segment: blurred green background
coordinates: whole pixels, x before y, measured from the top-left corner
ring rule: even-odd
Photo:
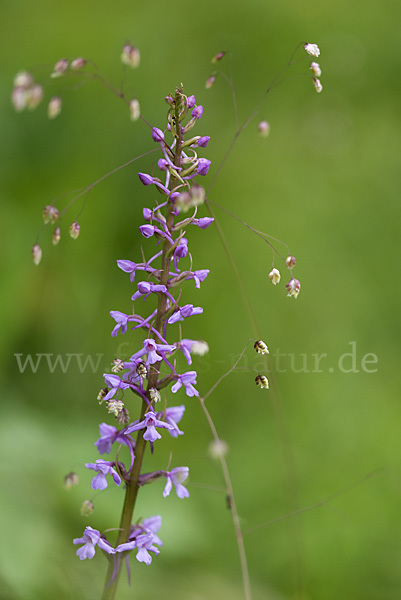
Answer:
[[[118,87],[122,82],[121,47],[128,41],[141,48],[141,68],[129,73],[124,87],[140,100],[143,114],[151,124],[164,128],[166,109],[163,98],[181,82],[205,109],[196,133],[212,137],[203,155],[211,159],[210,182],[236,130],[230,89],[222,77],[207,91],[204,83],[214,69],[209,59],[222,49],[232,52],[232,69],[241,122],[249,115],[274,75],[284,66],[296,45],[303,40],[320,44],[323,91],[319,96],[307,77],[296,78],[275,89],[240,138],[209,197],[252,225],[288,243],[298,262],[294,273],[303,284],[297,301],[285,296],[285,266],[281,284],[274,289],[266,277],[271,267],[271,252],[255,235],[224,213],[216,212],[267,344],[282,356],[274,390],[262,391],[253,384],[259,361],[250,345],[238,371],[225,380],[207,402],[221,437],[230,445],[228,458],[242,526],[246,530],[345,492],[321,506],[245,535],[254,599],[395,600],[401,597],[400,540],[400,407],[397,362],[400,331],[396,241],[399,235],[400,5],[394,1],[354,4],[340,0],[319,2],[211,2],[113,1],[61,2],[16,0],[0,4],[1,197],[2,201],[1,271],[2,413],[0,424],[2,457],[0,597],[8,600],[100,598],[106,565],[100,553],[91,561],[79,562],[72,541],[89,524],[100,530],[118,526],[123,493],[118,489],[91,496],[90,477],[83,464],[97,458],[94,446],[100,421],[113,422],[95,400],[104,372],[124,341],[133,353],[139,340],[135,336],[112,339],[109,310],[129,310],[132,284],[116,266],[117,257],[138,261],[141,249],[137,231],[143,206],[152,206],[154,192],[140,185],[136,171],[150,172],[156,155],[145,158],[105,180],[91,191],[79,220],[82,236],[74,243],[65,231],[83,205],[75,203],[64,221],[63,240],[53,249],[49,231],[41,229],[41,209],[56,197],[89,184],[117,166],[154,147],[145,124],[130,122],[126,106],[95,81],[79,89],[47,76],[59,58],[90,57]],[[189,600],[243,598],[237,550],[219,467],[207,456],[211,435],[198,402],[189,398],[182,426],[186,434],[172,444],[166,435],[145,468],[164,468],[173,448],[173,464],[190,466],[190,500],[162,499],[162,484],[156,483],[141,492],[136,517],[162,514],[164,549],[149,568],[131,558],[133,583],[130,588],[122,576],[118,598],[162,597]],[[193,363],[203,395],[230,366],[254,333],[236,281],[215,228],[189,232],[195,268],[212,269],[200,292],[187,284],[186,301],[205,307],[204,315],[187,324],[183,335],[208,340],[210,355]],[[10,103],[13,75],[22,68],[34,71],[37,80],[47,84],[46,96],[62,93],[63,113],[54,121],[47,120],[45,103],[32,113],[15,114]],[[35,373],[18,370],[15,354],[102,354],[99,370],[81,373],[73,359],[66,373],[58,367],[52,374],[43,362]],[[39,230],[44,259],[38,269],[33,266],[30,252]],[[72,469],[80,475],[80,486],[66,493],[62,477]],[[92,497],[96,510],[90,518],[79,516],[81,501]],[[259,138],[256,125],[263,118],[272,124],[269,138]],[[340,370],[339,357],[355,349],[356,362],[345,356]],[[317,373],[312,355],[325,353]],[[367,354],[374,354],[379,362],[362,366]],[[294,66],[295,75],[309,65],[300,49],[303,67]],[[181,391],[173,403],[185,401]],[[273,354],[269,366],[278,366]]]

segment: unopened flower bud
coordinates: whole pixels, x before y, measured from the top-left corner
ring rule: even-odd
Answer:
[[[49,119],[53,119],[57,117],[60,114],[62,106],[62,101],[60,97],[57,96],[50,99],[48,106],[48,115]]]
[[[69,232],[72,239],[77,239],[80,233],[80,227],[78,223],[76,222],[74,222],[70,225]]]
[[[153,140],[154,141],[158,143],[164,141],[164,134],[162,130],[156,127],[154,127],[153,126],[151,135]]]
[[[56,78],[62,76],[67,70],[69,66],[69,63],[67,59],[60,59],[55,65],[53,71],[52,75],[51,73],[51,78]]]
[[[194,341],[191,347],[191,353],[195,355],[202,356],[209,352],[209,347],[207,343],[207,342],[199,340],[200,341]]]
[[[109,388],[107,387],[105,387],[101,389],[98,394],[97,399],[100,405],[102,403],[104,398],[107,394],[109,392]]]
[[[11,101],[15,110],[19,112],[23,111],[26,108],[28,96],[27,91],[25,87],[19,86],[13,89],[11,96]]]
[[[318,78],[321,77],[322,72],[319,64],[315,62],[311,62],[310,67],[310,68],[315,76],[316,77]]]
[[[275,268],[273,268],[269,273],[269,275],[268,275],[271,282],[275,285],[278,283],[279,283],[281,276],[279,270]]]
[[[70,66],[72,70],[79,70],[83,68],[86,64],[87,63],[86,59],[85,59],[81,57],[77,58],[72,61]]]
[[[229,448],[227,443],[226,442],[219,439],[212,441],[209,446],[208,451],[211,457],[215,459],[220,459],[226,456],[228,452]]]
[[[301,283],[296,279],[292,278],[286,285],[287,292],[287,296],[297,298],[301,287]]]
[[[269,383],[267,377],[259,374],[260,375],[257,375],[255,379],[255,383],[262,389],[269,389]]]
[[[26,100],[27,106],[29,110],[33,110],[39,105],[43,98],[43,90],[42,85],[36,84],[27,90]]]
[[[107,408],[108,413],[113,414],[114,414],[117,418],[124,408],[124,403],[120,400],[111,399],[106,402]]]
[[[194,118],[199,119],[202,117],[203,113],[203,106],[201,105],[196,105],[192,111],[191,113],[191,117]]]
[[[155,388],[150,388],[149,393],[149,394],[151,401],[156,403],[161,401],[161,396],[160,391]]]
[[[166,96],[165,99],[166,104],[170,105],[170,106],[174,103],[174,99],[173,98],[170,93],[170,95]]]
[[[32,74],[28,72],[24,71],[18,73],[17,74],[14,78],[14,87],[22,87],[26,89],[27,89],[33,85],[34,81]]]
[[[270,124],[266,121],[264,120],[260,122],[258,126],[258,130],[261,136],[264,137],[268,137],[268,136],[270,132]]]
[[[216,76],[215,75],[211,75],[207,80],[205,85],[206,89],[210,89],[213,86],[215,79]]]
[[[208,172],[211,162],[211,161],[205,158],[199,158],[198,161],[197,169],[197,173],[201,176],[205,176]]]
[[[221,51],[213,57],[211,61],[212,63],[216,63],[220,61],[224,57],[226,53],[225,51]]]
[[[111,364],[111,370],[113,373],[117,373],[121,372],[124,368],[124,361],[121,361],[123,360],[116,358],[118,359],[114,359]]]
[[[127,44],[123,48],[122,54],[121,55],[121,59],[122,63],[127,65],[133,68],[138,68],[140,61],[140,52],[138,48],[132,46]]]
[[[94,511],[94,506],[91,500],[86,500],[82,503],[80,511],[81,516],[90,516]]]
[[[187,97],[186,102],[187,106],[189,109],[194,107],[196,102],[195,94]]]
[[[255,349],[257,353],[264,354],[269,354],[269,351],[267,345],[261,340],[254,342],[254,349]]]
[[[56,208],[52,205],[48,205],[46,206],[45,206],[42,213],[44,222],[46,224],[50,223],[53,224],[55,223],[59,215],[59,212],[57,208]]]
[[[305,45],[304,43],[304,48],[307,53],[308,54],[317,58],[320,54],[320,50],[317,44],[307,43]]]
[[[61,238],[61,233],[59,225],[54,231],[52,237],[52,241],[53,245],[57,245],[59,242]]]
[[[169,164],[167,160],[163,158],[162,158],[158,160],[158,168],[163,171],[167,171],[169,166]]]
[[[133,121],[137,121],[140,117],[140,105],[138,100],[134,98],[130,102],[129,106],[130,112],[130,119]]]
[[[206,147],[209,142],[210,138],[210,136],[201,136],[198,140],[197,144],[199,148],[200,147]]]
[[[64,486],[66,490],[68,490],[75,486],[77,486],[79,482],[79,479],[77,474],[73,472],[69,472],[64,478]]]
[[[35,244],[32,249],[32,251],[33,261],[35,265],[39,265],[41,261],[42,255],[42,251],[39,245],[37,244]]]
[[[286,262],[286,266],[290,269],[291,269],[295,266],[296,262],[296,258],[290,255],[288,255],[285,262]]]
[[[313,83],[316,90],[316,92],[320,93],[323,89],[323,87],[319,79],[315,78],[313,78]]]

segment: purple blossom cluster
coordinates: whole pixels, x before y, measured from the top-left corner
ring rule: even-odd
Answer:
[[[115,324],[110,335],[114,337],[127,334],[131,331],[143,331],[144,337],[135,351],[129,357],[119,357],[113,361],[112,372],[104,374],[105,387],[100,391],[98,398],[116,418],[119,427],[104,423],[100,425],[100,436],[95,445],[101,455],[110,454],[116,445],[126,447],[130,456],[127,466],[119,460],[98,459],[85,465],[95,473],[91,483],[93,490],[105,490],[110,483],[127,489],[127,493],[163,477],[166,481],[162,496],[167,497],[173,488],[179,498],[188,498],[189,492],[183,484],[189,473],[188,466],[178,466],[171,469],[142,473],[142,461],[147,442],[153,455],[155,442],[166,432],[174,439],[183,434],[178,425],[185,411],[185,405],[169,406],[167,390],[189,397],[198,396],[196,370],[177,370],[177,355],[182,354],[189,367],[192,363],[193,355],[206,353],[208,349],[206,342],[181,338],[181,328],[187,319],[200,315],[203,311],[202,307],[180,303],[181,286],[192,280],[198,289],[209,273],[208,269],[193,270],[186,232],[187,227],[194,225],[205,231],[214,220],[210,217],[197,217],[198,206],[205,200],[205,190],[193,182],[196,176],[206,176],[210,166],[210,161],[197,155],[198,148],[206,148],[210,137],[188,135],[203,113],[203,107],[196,104],[194,96],[185,96],[180,88],[175,93],[165,99],[169,106],[167,128],[163,131],[155,126],[150,134],[153,142],[159,145],[162,156],[157,164],[163,178],[140,172],[138,177],[144,186],[152,186],[163,199],[152,208],[143,208],[144,223],[139,226],[139,232],[146,239],[154,238],[157,248],[155,254],[139,263],[126,259],[117,261],[118,268],[129,275],[133,288],[131,297],[132,311],[126,313],[116,310],[109,312]],[[73,541],[82,546],[76,551],[80,559],[94,557],[96,546],[109,555],[115,570],[119,568],[118,555],[136,549],[138,561],[150,564],[152,560],[150,553],[159,554],[160,539],[155,535],[161,525],[161,516],[148,517],[140,524],[123,527],[127,515],[123,513],[122,523],[115,547],[97,530],[87,526],[82,537]],[[139,417],[132,421],[129,415],[136,396],[140,398]],[[139,312],[144,302],[151,305],[143,317]],[[162,409],[156,407],[163,395]],[[128,508],[133,512],[133,505]]]

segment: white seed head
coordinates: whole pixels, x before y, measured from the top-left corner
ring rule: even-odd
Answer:
[[[83,68],[86,64],[87,63],[86,59],[85,59],[81,57],[77,58],[72,61],[70,66],[72,70],[79,70]]]
[[[270,132],[270,125],[267,121],[263,120],[265,121],[261,121],[258,126],[258,130],[261,136],[264,137],[268,137],[268,136]]]
[[[52,243],[54,246],[58,244],[61,238],[61,231],[59,226],[55,228],[55,229],[52,236]]]
[[[152,402],[160,402],[161,400],[161,395],[159,391],[155,388],[150,388],[149,393],[150,398]]]
[[[28,95],[26,88],[22,86],[18,86],[13,89],[11,96],[11,101],[15,110],[18,112],[22,111],[27,107]]]
[[[206,89],[210,89],[213,85],[215,80],[215,75],[211,75],[207,80],[205,85]]]
[[[127,65],[133,68],[137,68],[140,63],[140,53],[139,49],[130,45],[126,44],[123,48],[122,54],[121,55],[121,59],[122,63]]]
[[[269,389],[269,382],[266,376],[262,375],[258,374],[255,379],[255,383],[262,389]]]
[[[52,78],[57,78],[62,76],[67,70],[69,66],[69,63],[67,59],[60,59],[55,65],[53,71],[53,73],[49,76]]]
[[[84,500],[81,506],[80,512],[81,516],[90,516],[94,511],[94,506],[91,500]]]
[[[35,244],[32,249],[32,251],[33,261],[36,266],[40,264],[42,256],[42,251],[39,245],[37,244]]]
[[[73,239],[77,239],[80,233],[80,227],[78,223],[77,222],[73,222],[70,226],[69,230],[70,236]]]
[[[57,208],[56,208],[52,205],[47,205],[43,210],[42,216],[45,224],[49,223],[54,224],[59,216],[59,212]]]
[[[286,262],[286,266],[290,269],[291,269],[295,266],[296,262],[296,258],[290,255],[288,255],[285,262]]]
[[[27,90],[27,96],[26,100],[28,109],[33,110],[39,105],[43,98],[44,93],[43,88],[40,84],[36,84]]]
[[[130,117],[132,121],[137,121],[140,117],[140,105],[138,100],[134,98],[130,102],[129,106],[130,112]]]
[[[109,390],[109,388],[105,387],[101,389],[98,394],[97,399],[100,405],[102,403],[104,398],[107,394]]]
[[[221,51],[213,57],[211,61],[212,63],[216,63],[220,61],[224,57],[226,53],[225,51]]]
[[[287,296],[297,298],[299,294],[301,286],[301,284],[298,279],[292,278],[286,285],[287,292]]]
[[[147,369],[146,365],[142,362],[139,362],[136,368],[136,372],[138,376],[144,379],[147,377]]]
[[[318,78],[321,77],[322,72],[319,64],[315,62],[311,62],[310,67],[314,75],[314,76]]]
[[[111,370],[113,373],[117,373],[121,372],[124,368],[124,362],[120,359],[116,358],[118,359],[114,359],[111,364]]]
[[[267,345],[261,340],[254,342],[254,349],[255,349],[257,353],[264,354],[269,354],[269,351]]]
[[[121,412],[122,412],[124,408],[124,404],[121,400],[117,400],[111,399],[107,401],[107,409],[108,413],[113,414],[117,417],[118,417]]]
[[[49,119],[53,119],[57,117],[60,114],[62,106],[62,101],[60,97],[56,96],[50,99],[48,106],[48,117]]]
[[[271,282],[275,285],[280,282],[281,275],[280,274],[279,270],[275,268],[273,268],[269,273],[269,275],[268,275]]]
[[[18,72],[14,79],[14,87],[22,87],[26,89],[27,89],[33,85],[34,81],[33,77],[30,73],[25,71]]]
[[[305,51],[311,56],[313,56],[317,58],[320,54],[320,50],[317,44],[310,43],[306,43],[304,46]]]
[[[323,87],[319,79],[315,78],[313,78],[313,83],[316,90],[316,92],[320,93],[323,89]]]
[[[224,441],[217,439],[218,440],[213,440],[210,444],[208,450],[210,456],[215,459],[219,459],[225,457],[227,454],[229,449],[228,444]]]
[[[68,490],[75,486],[77,486],[79,482],[79,478],[77,474],[73,472],[69,472],[64,478],[64,486],[66,490]]]
[[[200,340],[198,341],[194,341],[191,348],[191,353],[195,355],[202,356],[209,352],[209,347],[207,343],[207,342]]]

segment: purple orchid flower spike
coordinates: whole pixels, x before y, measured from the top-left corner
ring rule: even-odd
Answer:
[[[110,453],[112,446],[114,442],[119,442],[124,444],[129,445],[129,443],[124,433],[120,432],[116,427],[109,425],[105,423],[101,423],[99,427],[100,438],[95,442],[95,446],[97,447],[100,454],[106,454]]]
[[[145,415],[144,420],[138,423],[131,425],[127,428],[126,433],[130,433],[137,430],[141,429],[146,428],[146,432],[144,433],[143,438],[147,441],[153,442],[157,439],[161,439],[162,436],[160,434],[156,429],[156,427],[169,429],[173,429],[173,426],[165,422],[158,419],[156,414],[153,410],[149,410]]]
[[[112,475],[114,481],[118,487],[121,483],[121,478],[112,466],[112,462],[101,459],[97,459],[94,463],[86,463],[85,465],[88,469],[92,469],[98,473],[92,480],[91,485],[94,490],[98,489],[101,490],[106,489],[108,485],[106,475]]]
[[[189,493],[187,489],[181,483],[187,479],[189,472],[189,467],[175,467],[170,472],[166,472],[166,476],[167,480],[166,485],[163,492],[163,498],[169,495],[171,491],[173,485],[174,485],[178,497],[182,499],[182,498],[189,497]]]
[[[117,260],[117,264],[120,269],[129,274],[130,274],[130,278],[131,282],[134,282],[135,278],[136,271],[144,271],[151,274],[155,274],[156,270],[149,266],[151,261],[146,264],[142,263],[135,263],[131,261],[127,260]],[[159,252],[156,257],[160,255]],[[115,311],[116,313],[119,311]],[[122,314],[124,313],[119,313]]]
[[[130,319],[129,316],[119,311],[110,311],[110,316],[116,321],[116,325],[113,329],[111,334],[115,338],[120,330],[122,334],[125,334],[127,330],[127,326]]]
[[[191,397],[194,396],[198,396],[199,392],[194,388],[193,384],[196,384],[196,378],[197,374],[196,371],[190,371],[178,376],[176,383],[172,386],[171,391],[175,394],[183,385],[185,388],[187,396]]]
[[[197,216],[207,198],[205,188],[193,182],[197,176],[207,176],[211,163],[209,159],[198,156],[198,148],[206,148],[210,136],[187,136],[203,115],[203,106],[197,105],[194,95],[186,97],[178,87],[175,94],[165,97],[169,107],[166,127],[152,127],[151,135],[160,152],[157,162],[161,179],[146,173],[137,173],[143,186],[155,186],[162,195],[160,203],[156,201],[152,208],[145,207],[142,212],[143,220],[139,227],[140,235],[147,240],[143,245],[141,263],[123,259],[117,261],[118,266],[134,282],[138,271],[143,280],[136,282],[135,289],[130,294],[133,306],[128,312],[114,311],[109,312],[115,323],[111,337],[126,334],[127,345],[121,344],[113,361],[112,373],[104,373],[105,386],[99,393],[99,402],[106,401],[107,411],[116,418],[117,426],[101,423],[96,446],[101,455],[109,454],[114,460],[99,459],[85,465],[95,473],[90,485],[95,490],[106,490],[111,477],[115,484],[125,490],[122,522],[131,523],[138,491],[162,476],[167,479],[162,496],[167,497],[174,488],[179,499],[189,497],[188,489],[183,485],[189,474],[189,467],[174,467],[171,471],[153,470],[149,473],[140,472],[145,451],[154,452],[156,440],[161,439],[163,428],[176,440],[183,434],[178,425],[184,414],[185,406],[168,406],[170,395],[183,387],[187,397],[199,396],[196,386],[197,371],[177,372],[175,353],[180,349],[190,366],[194,354],[204,354],[198,348],[203,342],[182,338],[181,324],[186,318],[203,313],[203,308],[189,303],[180,307],[181,289],[191,279],[197,289],[209,274],[209,269],[192,269],[193,259],[186,234],[189,225],[194,225],[205,231],[212,223],[213,218]],[[137,561],[149,565],[162,544],[157,534],[161,526],[161,516],[155,516],[124,527],[119,532],[115,549],[97,530],[87,527],[82,538],[75,539],[73,544],[80,544],[77,554],[81,560],[93,557],[97,546],[113,557],[109,562],[107,586],[117,585],[119,571],[124,560],[129,573],[129,554],[135,551]],[[136,65],[139,59],[138,50],[128,44],[123,49],[123,64]],[[117,445],[121,446],[125,456],[127,446],[131,457],[129,469],[118,458],[120,449]],[[137,339],[140,334],[141,343],[130,351],[122,350]],[[150,307],[137,315],[137,308],[143,306],[140,299]],[[147,255],[147,246],[153,243],[157,246],[154,252]],[[170,343],[170,333],[176,338],[178,329],[180,342]],[[136,420],[129,415],[137,406],[139,411]],[[181,264],[190,263],[184,271]],[[180,323],[178,328],[170,328],[176,323]],[[133,432],[139,432],[135,442]]]
[[[124,430],[120,431],[115,427],[102,422],[99,426],[100,438],[95,442],[95,446],[97,447],[100,454],[109,454],[111,450],[112,446],[115,442],[129,446],[128,447],[130,452],[131,460],[130,471],[132,468],[135,457],[134,452],[135,442]]]
[[[124,390],[129,388],[129,384],[121,380],[117,375],[113,374],[103,374],[107,387],[108,385],[111,389],[104,398],[104,401],[111,399],[117,392],[120,389]]]
[[[152,563],[152,558],[148,551],[151,551],[157,555],[161,552],[159,550],[154,544],[154,537],[152,533],[148,533],[143,535],[138,536],[135,541],[135,545],[138,549],[137,553],[136,558],[139,562],[143,562],[148,565]]]
[[[167,423],[173,427],[169,431],[171,436],[176,438],[180,435],[182,435],[185,433],[179,429],[177,424],[182,418],[185,411],[185,405],[180,406],[172,407],[168,407],[165,411],[161,411],[156,413],[157,418],[164,418]]]
[[[200,290],[200,283],[204,281],[210,272],[210,270],[206,269],[201,269],[203,270],[198,270],[191,273],[186,277],[187,281],[189,279],[194,279],[195,283],[195,287]]]
[[[146,365],[153,364],[165,359],[165,354],[170,353],[176,350],[176,346],[167,344],[157,344],[153,339],[147,338],[149,339],[145,339],[143,343],[144,347],[133,355],[131,358],[131,362],[147,354]]]
[[[83,546],[77,550],[76,555],[82,560],[87,559],[85,558],[91,559],[95,556],[95,547],[96,545],[102,550],[109,554],[114,554],[114,548],[100,535],[99,531],[92,528],[91,526],[86,527],[82,538],[75,538],[73,541],[74,544],[83,544]]]
[[[131,299],[134,301],[143,296],[144,301],[151,293],[159,294],[157,293],[164,293],[170,300],[174,305],[175,301],[172,295],[168,291],[165,285],[154,284],[150,282],[143,281],[138,283],[138,289],[132,297]]]
[[[201,314],[203,312],[203,308],[199,307],[195,307],[191,304],[187,304],[180,308],[175,312],[173,314],[168,320],[168,324],[172,324],[179,321],[182,321],[189,316]]]

